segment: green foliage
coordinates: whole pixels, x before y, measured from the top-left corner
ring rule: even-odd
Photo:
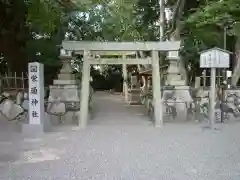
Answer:
[[[207,45],[212,42],[217,46],[222,42],[223,32],[225,27],[227,30],[227,34],[230,36],[234,35],[234,26],[236,22],[240,20],[240,1],[236,0],[225,0],[217,1],[215,0],[199,7],[194,13],[187,17],[186,18],[185,24],[187,28],[191,30],[192,34],[193,34],[200,39],[202,39],[205,43]]]
[[[187,19],[187,23],[194,23],[196,28],[199,28],[204,27],[207,25],[219,25],[217,26],[224,28],[222,27],[231,26],[235,22],[240,20],[240,1],[236,0],[223,0],[219,1],[211,1],[207,4],[198,8],[198,10],[194,13]]]
[[[184,26],[184,31],[182,35],[184,41],[184,45],[183,54],[187,64],[191,64],[194,69],[198,68],[199,55],[197,53],[201,51],[209,48],[215,46],[223,48],[224,42],[223,44],[224,33],[225,29],[228,36],[234,36],[236,32],[234,28],[237,21],[239,21],[240,15],[240,1],[236,0],[212,0],[210,1],[205,1],[205,3],[201,3],[198,7],[193,9],[192,13],[185,17]],[[230,39],[228,37],[228,42]],[[227,47],[228,49],[231,47]]]
[[[56,30],[57,27],[61,24],[61,20],[64,14],[62,8],[56,0],[32,0],[27,2],[28,10],[27,23],[31,30],[36,31],[42,34],[50,33]]]
[[[70,1],[54,0],[9,0],[7,1],[0,1],[0,19],[5,19],[0,22],[1,27],[0,32],[0,51],[3,55],[9,64],[14,64],[14,62],[22,62],[26,65],[27,61],[40,61],[46,65],[48,74],[52,68],[55,74],[57,70],[51,67],[59,67],[59,59],[58,61],[59,50],[57,45],[60,45],[66,34],[68,39],[73,40],[129,41],[140,40],[158,40],[159,32],[159,27],[155,24],[159,17],[159,5],[158,0],[117,0],[113,1],[109,0],[74,0]],[[181,38],[183,43],[182,56],[186,63],[191,69],[189,73],[198,73],[199,52],[210,47],[215,46],[222,47],[223,43],[223,32],[225,27],[229,36],[235,36],[239,35],[239,30],[234,23],[240,20],[240,0],[186,0],[183,12],[182,20],[183,28],[181,34]],[[173,0],[168,0],[166,6],[174,11],[177,2]],[[11,52],[20,52],[26,53],[22,56],[20,61],[17,53],[15,57],[11,56]],[[112,74],[108,70],[114,67],[107,67],[104,72]],[[171,20],[166,26],[166,28],[170,27]],[[7,49],[12,49],[10,53]]]
[[[159,28],[155,23],[159,18],[159,7],[158,0],[151,0],[153,1],[145,0],[138,0],[136,4],[135,5],[135,9],[134,13],[135,19],[134,23],[139,34],[141,40],[154,40],[158,39],[157,37],[159,29]]]

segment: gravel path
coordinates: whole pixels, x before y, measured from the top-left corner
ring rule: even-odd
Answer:
[[[146,116],[142,114],[143,110],[141,107],[133,107],[125,106],[119,96],[102,93],[97,93],[94,98],[96,102],[94,107],[99,107],[95,111],[95,118],[90,121],[88,128],[84,130],[67,128],[62,132],[49,133],[37,139],[24,139],[16,133],[12,133],[8,138],[3,138],[6,132],[0,132],[0,180],[88,180],[92,179],[97,180],[240,180],[240,144],[239,135],[240,123],[224,125],[220,132],[215,132],[208,130],[204,131],[196,124],[190,123],[166,124],[163,129],[159,129],[153,128]]]

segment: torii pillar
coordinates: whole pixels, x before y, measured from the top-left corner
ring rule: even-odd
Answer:
[[[155,127],[162,127],[163,125],[163,121],[162,104],[161,88],[160,73],[160,69],[159,60],[158,51],[152,51],[152,74],[153,94],[154,112],[154,117]]]
[[[89,85],[90,81],[90,70],[89,55],[89,51],[84,50],[83,64],[82,71],[81,89],[81,94],[80,111],[80,119],[78,120],[80,128],[85,128],[87,125],[88,117],[89,99],[89,93],[90,89]]]

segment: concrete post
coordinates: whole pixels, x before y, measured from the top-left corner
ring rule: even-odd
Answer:
[[[148,80],[148,76],[147,76],[142,77],[146,80],[145,81],[144,90],[143,88],[145,98],[144,103],[146,107],[148,107],[147,103],[148,105],[148,95],[147,97],[148,93],[149,84]]]
[[[128,77],[127,70],[127,64],[123,64],[123,68],[122,66],[123,70],[123,80],[124,78],[123,85],[123,90],[124,94],[125,102],[128,102],[128,85],[126,81]],[[123,59],[126,59],[126,57],[127,56],[123,55]]]
[[[149,81],[148,83],[148,77],[146,76],[144,76],[145,81],[144,88],[144,93],[145,95],[148,91],[148,85]]]
[[[211,68],[211,83],[210,98],[210,120],[212,129],[216,128],[215,127],[215,105],[216,89],[216,68]]]
[[[160,80],[160,71],[159,62],[158,51],[152,51],[152,78],[153,84],[152,82],[153,90],[153,95],[154,113],[155,127],[162,127],[163,125],[162,105],[161,89]]]
[[[3,85],[2,81],[3,82],[1,75],[0,76],[0,93],[4,92],[3,91],[3,86],[1,85]]]
[[[203,87],[206,87],[206,70],[204,70],[203,73]]]
[[[82,74],[81,91],[80,108],[80,115],[79,124],[81,128],[85,128],[87,124],[88,119],[88,115],[89,97],[89,91],[90,73],[89,54],[89,52],[85,50],[84,53],[83,61]]]

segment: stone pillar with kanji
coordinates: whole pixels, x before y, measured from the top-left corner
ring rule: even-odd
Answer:
[[[30,135],[34,135],[44,133],[42,132],[47,131],[50,125],[46,116],[44,108],[44,83],[43,66],[41,63],[35,62],[31,62],[33,63],[29,63],[28,67],[29,83],[29,120],[27,124],[23,124],[22,127],[22,132],[25,134]]]

